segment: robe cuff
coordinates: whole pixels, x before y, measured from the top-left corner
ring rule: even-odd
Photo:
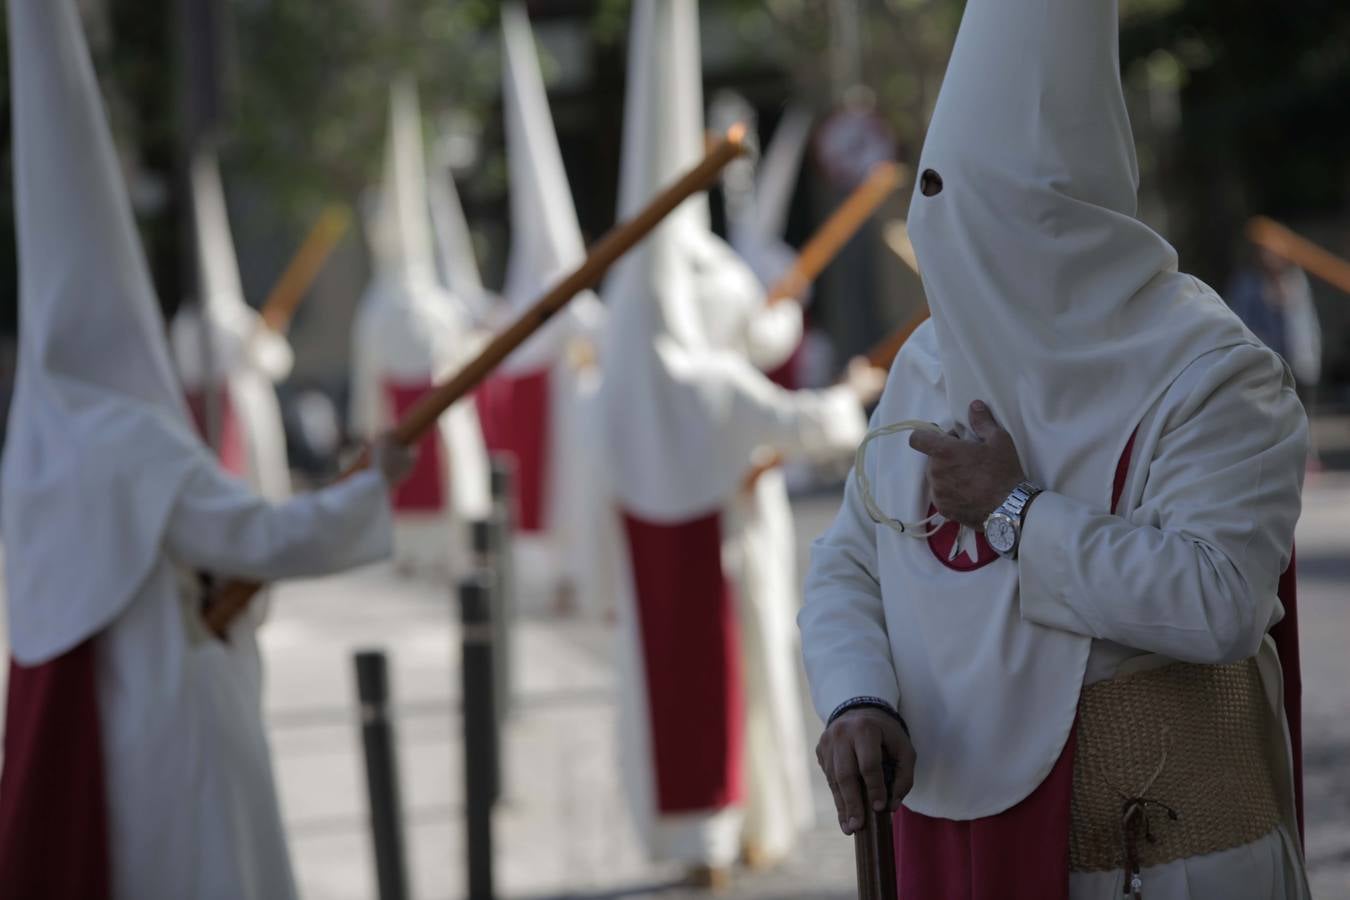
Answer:
[[[1080,538],[1093,514],[1086,505],[1063,495],[1047,491],[1038,495],[1028,511],[1022,532],[1017,561],[1019,573],[1019,599],[1022,618],[1036,624],[1084,636],[1095,636],[1089,622],[1074,605],[1070,587],[1072,567],[1070,555],[1080,553]]]
[[[817,712],[823,722],[828,722],[829,718],[840,706],[860,697],[874,698],[883,701],[899,714],[900,694],[894,672],[889,663],[871,665],[859,662],[839,667],[822,680],[813,692]]]

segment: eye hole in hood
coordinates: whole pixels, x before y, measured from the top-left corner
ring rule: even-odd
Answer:
[[[936,171],[930,168],[924,170],[920,177],[919,185],[921,193],[927,197],[932,197],[938,195],[943,189],[943,179]]]

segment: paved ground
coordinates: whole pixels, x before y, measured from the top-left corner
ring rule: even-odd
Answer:
[[[378,646],[390,651],[397,699],[399,748],[414,897],[421,900],[464,897],[457,611],[447,591],[432,584],[400,581],[379,566],[343,577],[290,584],[279,590],[264,640],[269,672],[267,707],[287,825],[304,895],[311,900],[368,900],[375,897],[351,660],[354,649]],[[518,638],[519,706],[506,737],[508,795],[496,822],[500,896],[536,900],[638,897],[679,900],[696,896],[672,886],[677,872],[645,863],[634,842],[614,769],[614,679],[608,630],[602,623],[559,622],[535,615],[522,620]],[[1304,674],[1309,862],[1318,900],[1350,900],[1350,592],[1350,474],[1324,474],[1311,481],[1299,534]],[[789,865],[769,873],[739,875],[731,897],[826,900],[852,896],[852,848],[824,815]],[[818,497],[797,503],[798,527],[804,541],[827,521],[836,498]],[[817,811],[827,810],[828,797],[818,784]]]

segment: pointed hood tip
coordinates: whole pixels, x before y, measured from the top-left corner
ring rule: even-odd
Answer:
[[[168,354],[160,310],[79,17],[72,0],[12,0],[7,4],[10,34],[15,220],[20,268],[21,366],[43,366],[47,375],[58,374],[150,403],[185,420],[185,409]]]
[[[545,286],[561,272],[580,263],[585,258],[585,248],[549,104],[533,32],[523,6],[507,2],[501,12],[503,51],[503,100],[510,184],[511,246],[504,296],[514,308],[531,302]]]

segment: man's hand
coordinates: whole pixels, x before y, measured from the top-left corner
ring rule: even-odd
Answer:
[[[832,792],[841,828],[845,835],[855,833],[862,828],[867,818],[867,806],[878,812],[896,810],[912,785],[915,755],[908,736],[899,722],[882,710],[863,707],[845,712],[828,727],[817,745],[817,758]],[[895,774],[888,796],[884,766],[887,761],[895,764]]]
[[[395,441],[391,435],[385,434],[376,440],[371,446],[370,457],[372,468],[378,471],[390,487],[396,486],[410,474],[414,466],[417,454],[415,448],[406,447]]]
[[[969,421],[977,439],[968,441],[952,436],[923,431],[915,431],[910,438],[910,447],[930,457],[927,478],[933,503],[944,518],[982,532],[987,516],[1003,503],[1016,486],[1026,478],[1010,435],[999,426],[986,405],[976,400],[970,405]]]
[[[855,394],[862,406],[868,406],[875,402],[883,393],[888,375],[887,370],[875,366],[861,355],[850,360],[842,383]]]

